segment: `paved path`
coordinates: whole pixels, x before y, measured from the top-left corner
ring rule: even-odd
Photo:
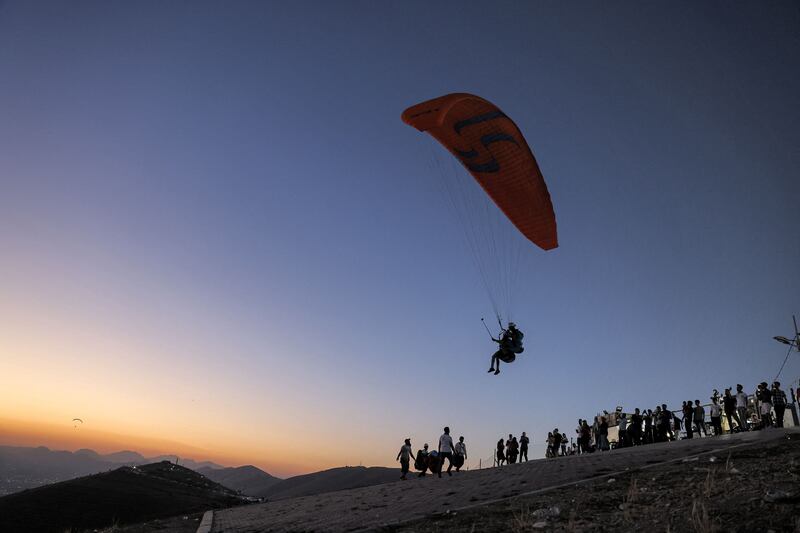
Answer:
[[[724,460],[726,448],[785,438],[785,430],[767,430],[718,437],[702,438],[623,449],[613,451],[552,459],[543,459],[508,466],[459,473],[439,479],[431,476],[392,483],[222,510],[214,514],[212,533],[293,531],[359,531],[420,518],[449,510],[485,504],[500,499],[605,475],[631,468],[638,468],[715,450]]]

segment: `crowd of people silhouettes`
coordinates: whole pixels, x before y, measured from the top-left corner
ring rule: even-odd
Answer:
[[[620,407],[612,415],[605,411],[595,417],[591,425],[586,419],[579,419],[575,438],[571,439],[557,428],[548,433],[545,454],[547,458],[605,451],[611,449],[684,439],[723,435],[723,416],[729,433],[783,427],[788,402],[786,393],[782,390],[780,382],[775,381],[770,388],[766,381],[759,383],[753,395],[746,395],[743,385],[737,384],[735,394],[732,388],[726,388],[722,395],[714,388],[707,409],[698,399],[684,401],[680,410],[671,411],[665,403],[652,409],[641,410],[636,407],[632,413],[627,413]],[[446,473],[451,476],[453,467],[458,473],[468,457],[463,435],[454,444],[449,427],[445,427],[436,450],[430,450],[427,442],[414,456],[410,439],[406,439],[396,458],[401,464],[401,479],[406,479],[412,460],[420,478],[429,471],[441,478],[445,459],[448,463]],[[527,461],[531,441],[525,432],[518,438],[511,434],[497,441],[494,460],[496,466]],[[617,429],[617,440],[609,441],[609,427]],[[800,390],[792,392],[792,402],[800,402]]]

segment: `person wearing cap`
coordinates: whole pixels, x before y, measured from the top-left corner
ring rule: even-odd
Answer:
[[[410,439],[406,438],[404,443],[399,452],[396,460],[400,461],[401,465],[401,478],[399,479],[405,480],[407,474],[409,470],[410,459],[415,459],[412,450],[411,443]]]
[[[785,392],[780,389],[780,382],[775,381],[772,386],[772,405],[775,412],[775,426],[779,428],[783,428],[784,414],[787,402],[787,398]]]

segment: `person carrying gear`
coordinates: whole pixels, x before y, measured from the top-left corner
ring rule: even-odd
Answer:
[[[429,447],[427,443],[425,443],[423,449],[418,450],[415,461],[414,465],[416,470],[420,471],[417,477],[423,477],[425,476],[429,466]]]

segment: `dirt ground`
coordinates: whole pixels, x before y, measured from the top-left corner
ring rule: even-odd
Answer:
[[[711,454],[650,468],[634,468],[622,475],[601,478],[532,495],[522,496],[488,505],[453,511],[430,518],[379,529],[384,532],[423,533],[450,531],[489,532],[565,531],[592,532],[610,531],[619,532],[649,531],[656,532],[789,532],[800,533],[800,434],[794,433],[784,439],[733,450],[720,457]]]
[[[195,533],[198,528],[204,512],[162,519],[157,519],[145,523],[107,529],[96,533]]]

